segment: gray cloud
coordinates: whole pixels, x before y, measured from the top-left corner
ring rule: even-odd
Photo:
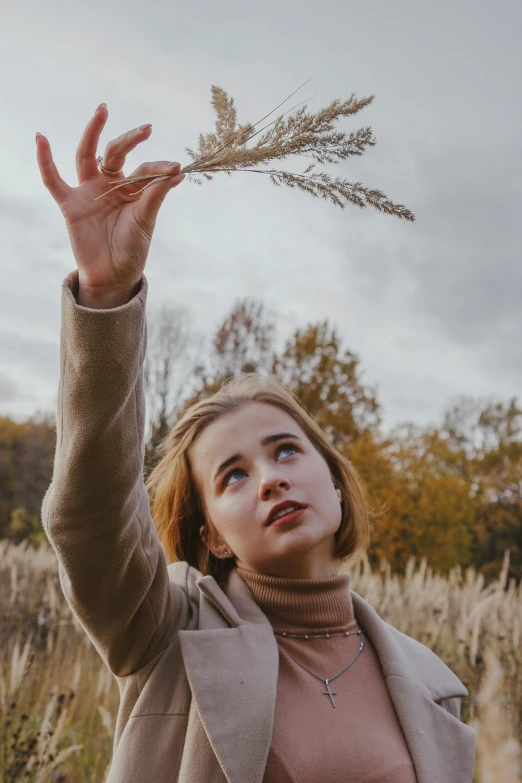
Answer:
[[[22,388],[12,380],[12,378],[3,371],[0,371],[0,403],[1,405],[13,403],[18,400],[23,396],[27,399]]]
[[[3,329],[0,332],[0,360],[4,365],[13,368],[15,365],[26,368],[31,371],[33,375],[46,378],[54,371],[57,357],[57,345],[56,341],[43,339],[34,334],[26,335]]]
[[[510,0],[498,7],[476,0],[432,4],[376,2],[355,7],[338,0],[325,0],[319,13],[296,13],[293,0],[267,0],[262,9],[228,0],[220,3],[144,5],[135,0],[81,5],[52,0],[44,9],[33,0],[10,9],[9,23],[0,29],[0,67],[11,76],[4,83],[0,159],[3,174],[0,192],[1,274],[6,292],[0,313],[0,392],[5,410],[30,412],[55,397],[57,387],[61,281],[75,266],[62,216],[42,184],[34,158],[34,131],[48,134],[59,171],[70,184],[76,183],[74,155],[83,128],[100,100],[109,104],[109,121],[99,144],[142,122],[153,122],[152,138],[128,157],[128,172],[142,160],[185,159],[184,147],[196,145],[198,133],[212,130],[215,117],[209,101],[211,84],[218,84],[235,96],[239,122],[255,121],[310,76],[313,81],[293,99],[297,102],[316,94],[308,109],[313,112],[337,97],[376,95],[371,106],[339,126],[346,131],[371,125],[378,142],[365,156],[326,170],[380,189],[390,198],[411,208],[418,219],[413,225],[370,209],[338,208],[245,173],[172,192],[161,210],[147,268],[151,309],[168,300],[189,307],[195,329],[208,334],[239,296],[258,296],[278,318],[281,339],[302,323],[328,318],[337,324],[346,346],[359,353],[367,382],[377,386],[389,423],[410,418],[421,423],[438,417],[446,399],[460,393],[511,396],[521,388],[520,335],[520,143],[522,123],[519,101],[520,49],[518,39],[522,7]],[[20,403],[17,389],[31,389],[36,402]]]
[[[309,226],[308,231],[327,243],[329,249],[347,258],[340,275],[344,282],[333,296],[337,303],[332,309],[340,309],[340,291],[355,287],[373,316],[394,332],[398,317],[403,327],[409,327],[417,345],[422,343],[421,335],[428,334],[437,339],[442,365],[445,353],[459,351],[468,363],[474,363],[489,382],[492,391],[505,393],[510,386],[514,394],[522,385],[522,266],[520,262],[521,228],[520,214],[522,171],[518,140],[508,141],[486,155],[486,146],[449,140],[445,147],[429,150],[417,143],[412,152],[416,162],[415,173],[408,186],[409,194],[406,202],[416,215],[416,223],[407,225],[400,234],[396,223],[387,239],[380,232],[370,233],[366,245],[355,254],[347,253],[344,233],[331,221],[332,225]],[[422,375],[415,380],[410,376],[408,383],[422,389]],[[359,221],[368,229],[371,216],[364,214]],[[421,413],[422,401],[417,399],[413,408]],[[462,366],[462,387],[468,383]],[[459,384],[458,375],[454,375],[449,383]],[[400,184],[393,189],[400,193]]]
[[[423,226],[421,247],[409,248],[405,258],[405,265],[415,281],[418,307],[436,319],[438,327],[450,337],[471,346],[482,346],[492,358],[498,355],[510,333],[513,339],[522,326],[522,266],[520,262],[520,247],[522,236],[520,209],[522,190],[522,168],[519,141],[502,145],[487,158],[484,147],[474,147],[463,144],[450,146],[429,159],[421,159],[420,175],[425,183],[430,183],[419,198]],[[422,264],[414,261],[412,250],[422,250]]]

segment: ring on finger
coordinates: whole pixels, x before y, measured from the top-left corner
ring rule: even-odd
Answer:
[[[121,173],[122,169],[120,168],[119,170],[115,171],[109,170],[103,167],[103,158],[100,154],[97,158],[98,167],[101,172],[107,175],[112,176],[117,175],[115,174]]]

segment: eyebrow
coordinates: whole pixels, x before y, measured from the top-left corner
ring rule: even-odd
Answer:
[[[293,433],[282,432],[264,437],[260,442],[262,446],[266,446],[284,439],[288,439],[301,440],[301,438]],[[234,463],[242,459],[242,455],[239,452],[224,460],[217,469],[214,475],[214,481],[216,481],[220,474]]]

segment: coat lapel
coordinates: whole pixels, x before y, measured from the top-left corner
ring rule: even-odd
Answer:
[[[249,589],[237,573],[238,587],[236,606],[232,604],[211,576],[200,577],[196,583],[201,592],[200,603],[199,630],[179,631],[180,644],[189,682],[203,724],[211,745],[229,783],[262,783],[271,741],[278,679],[279,651],[271,626],[266,617],[252,599]]]
[[[385,622],[367,601],[352,590],[351,594],[356,618],[369,637],[377,653],[389,693],[392,700],[411,755],[419,783],[472,783],[475,765],[477,738],[476,731],[451,714],[437,702],[444,699],[468,697],[469,693],[457,676],[428,648]]]
[[[385,680],[398,716],[410,753],[419,783],[472,783],[474,773],[476,753],[476,732],[434,701],[424,690],[398,675],[391,675]]]
[[[221,589],[212,576],[199,577],[196,582],[200,592],[199,629],[179,631],[179,639],[190,686],[211,745],[229,783],[262,783],[272,736],[278,677],[279,651],[270,623],[255,602],[246,584],[234,568],[225,589]],[[437,700],[468,696],[468,691],[452,671],[430,650],[386,623],[362,597],[351,591],[356,618],[369,637],[378,655],[389,692],[410,751],[419,783],[472,783],[476,753],[476,732],[438,704]]]

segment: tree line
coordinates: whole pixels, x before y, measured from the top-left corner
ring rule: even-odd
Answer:
[[[441,422],[423,427],[407,421],[385,434],[382,425],[382,408],[375,388],[363,383],[360,357],[344,346],[335,326],[328,321],[310,323],[295,330],[282,347],[276,347],[276,323],[259,300],[238,300],[213,334],[203,337],[191,331],[189,313],[168,303],[160,311],[148,313],[148,343],[144,374],[147,415],[145,457],[145,476],[156,463],[156,447],[186,406],[214,392],[226,378],[246,371],[273,375],[291,389],[341,452],[355,465],[365,484],[374,518],[374,535],[368,557],[373,566],[386,559],[394,572],[403,573],[409,556],[427,557],[428,566],[443,574],[459,562],[463,569],[473,567],[489,579],[498,577],[506,547],[510,550],[509,578],[522,578],[522,412],[515,397],[506,401],[458,396],[445,407]],[[45,538],[40,521],[41,503],[52,476],[56,431],[54,413],[39,413],[21,424],[0,417],[0,537],[38,546]]]

